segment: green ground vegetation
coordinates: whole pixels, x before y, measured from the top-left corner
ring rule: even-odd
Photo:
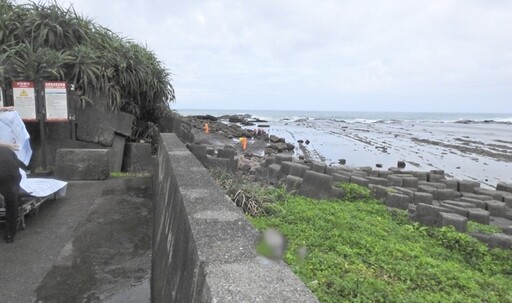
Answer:
[[[477,232],[487,234],[492,234],[499,233],[501,232],[501,228],[497,226],[483,224],[472,221],[468,221],[468,232],[470,233]]]
[[[344,201],[320,201],[286,194],[283,190],[275,190],[279,201],[272,204],[265,204],[266,212],[255,217],[248,215],[249,220],[259,229],[276,228],[287,237],[288,247],[284,259],[292,269],[316,295],[321,302],[512,302],[512,251],[497,249],[492,250],[468,234],[459,233],[450,227],[430,228],[409,221],[405,211],[389,211],[386,206],[370,197],[367,189],[350,184],[341,186],[348,195]],[[470,228],[494,232],[479,225],[471,224]],[[298,257],[297,251],[308,251],[305,259]]]
[[[133,177],[142,177],[151,176],[151,174],[149,173],[141,173],[123,172],[111,172],[110,175],[110,177],[114,178]]]

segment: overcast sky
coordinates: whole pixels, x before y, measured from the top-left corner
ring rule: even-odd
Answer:
[[[57,0],[66,7],[72,2],[77,11],[119,34],[144,44],[155,53],[172,73],[177,99],[174,108],[203,109],[282,109],[305,110],[469,112],[512,112],[512,0],[439,0],[417,1],[403,0],[383,1],[263,0],[253,1],[215,0],[211,1],[73,0]]]

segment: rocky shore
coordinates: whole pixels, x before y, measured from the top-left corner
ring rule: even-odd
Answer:
[[[298,160],[325,162],[328,166],[347,165],[353,168],[370,166],[378,169],[398,167],[422,171],[443,170],[447,177],[472,180],[481,183],[484,188],[494,188],[498,182],[512,182],[508,167],[512,169],[512,142],[504,137],[510,131],[508,123],[494,123],[490,120],[485,123],[470,122],[478,126],[468,127],[460,121],[452,123],[403,123],[399,121],[378,121],[374,123],[348,123],[342,120],[330,119],[323,120],[300,118],[295,120],[286,118],[279,121],[268,121],[256,118],[249,114],[216,116],[208,115],[180,116],[188,125],[195,138],[188,141],[207,146],[211,153],[217,148],[228,148],[236,150],[237,155],[243,156],[244,160],[260,159],[278,154],[294,155]],[[248,138],[247,149],[242,149],[240,138]],[[205,134],[204,127],[207,123],[210,131]],[[335,153],[346,157],[332,158]],[[482,129],[479,125],[487,127]]]
[[[340,182],[353,183],[369,188],[375,197],[391,208],[402,209],[408,211],[410,219],[429,226],[443,226],[450,225],[462,232],[466,232],[469,220],[502,228],[502,233],[491,235],[476,232],[472,235],[492,247],[512,248],[512,184],[501,182],[493,189],[482,188],[478,181],[449,178],[443,170],[435,169],[427,171],[416,170],[415,167],[406,169],[407,162],[399,160],[394,167],[385,168],[381,165],[360,167],[348,167],[343,159],[336,165],[330,165],[310,158],[309,139],[299,139],[296,146],[275,135],[270,135],[262,128],[250,128],[257,125],[248,125],[249,116],[224,116],[219,118],[208,116],[190,116],[185,119],[192,125],[195,141],[188,147],[206,167],[217,167],[236,172],[238,176],[262,183],[283,186],[289,191],[317,199],[343,198],[345,192],[335,184]],[[247,149],[242,149],[241,137],[251,139]],[[468,146],[462,145],[453,147],[462,150]],[[460,143],[476,143],[469,140],[464,140]],[[205,123],[209,125],[205,133]],[[510,160],[506,157],[502,160]]]
[[[269,126],[266,121],[253,118],[249,115],[228,115],[217,117],[206,115],[200,116],[188,116],[184,118],[191,124],[194,131],[195,140],[194,143],[206,145],[211,148],[226,147],[236,149],[238,154],[243,155],[247,158],[255,157],[260,158],[281,153],[292,154],[297,147],[290,142],[286,142],[284,138],[269,134],[267,130]],[[247,138],[249,143],[246,149],[242,149],[240,138]],[[205,125],[208,125],[208,132],[205,131]]]
[[[512,177],[509,172],[512,168],[512,141],[506,138],[512,130],[507,123],[476,123],[468,125],[458,122],[448,123],[397,121],[379,121],[372,123],[351,123],[341,120],[332,119],[284,118],[278,121],[266,121],[246,114],[220,116],[204,115],[183,117],[189,125],[195,136],[195,143],[208,145],[212,148],[227,146],[236,149],[238,154],[250,157],[264,157],[282,153],[291,154],[301,160],[315,160],[324,162],[330,166],[345,165],[354,167],[369,166],[376,168],[395,167],[398,160],[409,168],[424,171],[435,169],[444,170],[448,177],[477,181],[487,188],[494,188],[498,182],[512,182]],[[242,150],[240,142],[241,137],[248,139],[247,149]],[[209,134],[203,132],[206,122],[209,127]]]

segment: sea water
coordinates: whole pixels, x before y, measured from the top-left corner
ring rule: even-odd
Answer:
[[[407,161],[407,169],[426,171],[433,169],[442,169],[453,178],[475,180],[488,187],[494,187],[499,181],[512,182],[512,114],[502,113],[429,113],[385,112],[345,112],[299,111],[225,110],[180,110],[179,113],[185,115],[198,115],[207,114],[215,116],[245,114],[269,122],[257,124],[248,128],[256,128],[262,124],[269,124],[265,131],[283,138],[288,142],[298,145],[297,140],[307,140],[311,142],[307,147],[310,157],[315,160],[320,160],[330,165],[336,165],[342,158],[350,166],[371,166],[375,168],[378,164],[384,169],[397,166],[397,161]],[[296,156],[303,155],[298,147],[295,151]]]
[[[189,109],[181,109],[177,111],[183,115],[204,115],[208,114],[213,116],[234,115],[240,114],[241,115],[247,114],[260,119],[273,122],[280,121],[294,121],[302,119],[309,119],[342,120],[348,122],[353,122],[370,123],[379,122],[416,121],[423,122],[427,121],[434,122],[455,122],[466,121],[488,123],[491,121],[506,123],[512,123],[512,113],[446,113],[424,112],[374,112],[352,111],[303,111],[263,110],[249,110]]]

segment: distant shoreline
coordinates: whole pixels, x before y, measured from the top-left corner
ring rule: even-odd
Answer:
[[[349,121],[375,122],[380,121],[417,121],[462,122],[480,122],[484,123],[485,121],[506,122],[512,123],[512,113],[449,113],[427,112],[384,112],[362,111],[313,111],[291,110],[247,110],[225,109],[207,110],[209,109],[178,109],[178,113],[185,116],[192,115],[210,115],[214,116],[247,114],[259,118],[268,118],[273,121],[279,121],[285,119],[291,120],[300,118],[323,119],[333,119]]]
[[[327,117],[298,117],[291,119],[285,117],[277,118],[264,123],[270,125],[265,130],[295,145],[294,157],[300,157],[306,154],[314,160],[319,160],[331,165],[337,165],[340,160],[345,160],[347,165],[355,167],[371,166],[375,169],[377,165],[385,169],[396,166],[398,161],[405,161],[408,169],[427,171],[434,169],[443,169],[449,177],[477,181],[486,187],[494,187],[499,181],[512,183],[512,140],[509,135],[512,131],[512,123],[473,123],[469,122],[457,123],[422,120],[390,120],[373,122],[363,119],[348,121],[348,119],[335,119]],[[298,145],[299,140],[308,140],[312,143],[308,145]],[[213,116],[221,116],[216,112],[208,112]],[[250,129],[257,128],[257,125],[244,127]],[[488,116],[478,116],[483,121]],[[297,112],[287,112],[291,116]]]

